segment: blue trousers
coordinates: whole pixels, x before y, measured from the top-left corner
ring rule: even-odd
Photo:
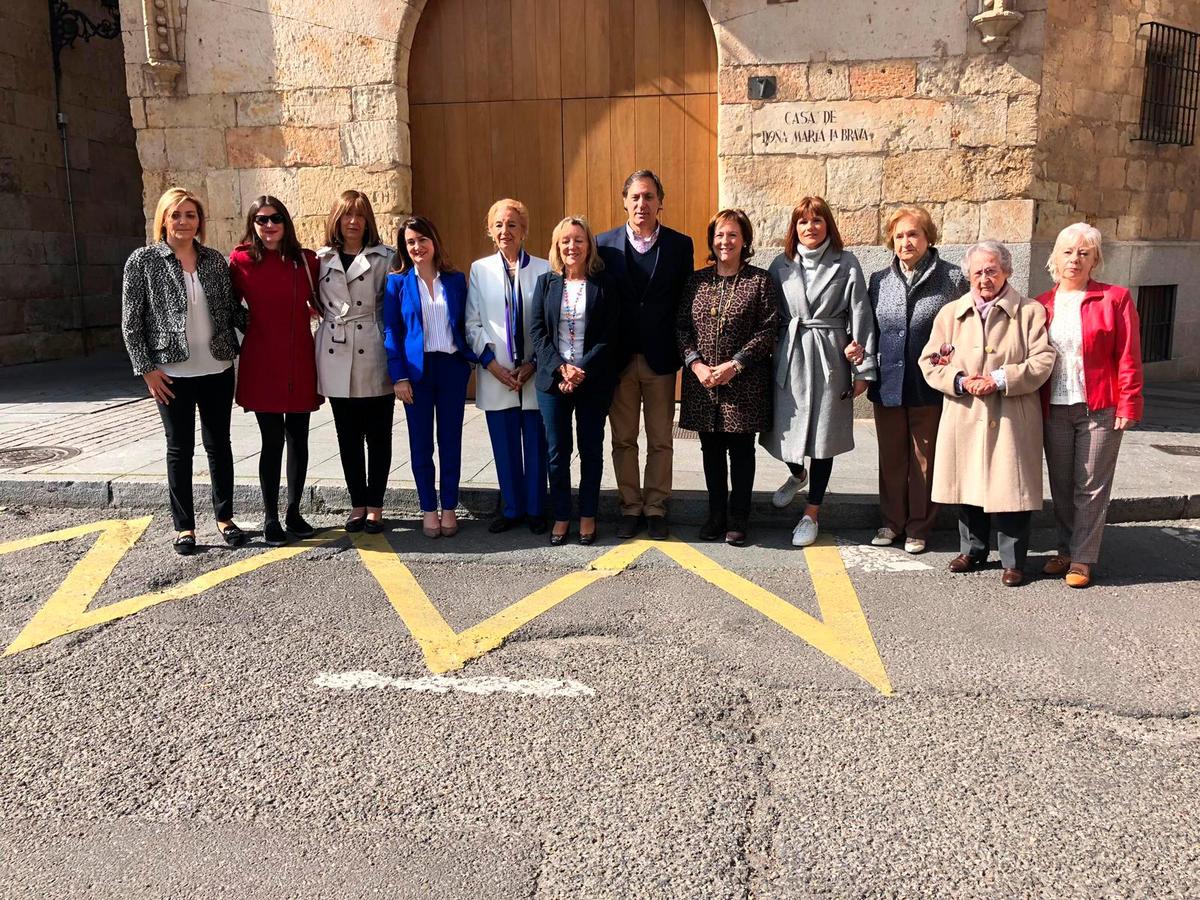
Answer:
[[[551,504],[555,521],[570,520],[571,506],[570,464],[573,451],[571,424],[574,417],[579,447],[581,475],[579,489],[579,514],[581,518],[593,517],[597,514],[602,473],[605,424],[611,402],[611,392],[582,392],[578,394],[561,394],[555,389],[552,393],[538,392],[538,401],[546,431],[548,450],[548,468]]]
[[[422,512],[435,512],[439,509],[455,509],[458,503],[461,468],[462,432],[466,392],[471,370],[470,364],[459,355],[429,352],[424,355],[424,371],[421,380],[412,384],[413,402],[405,406],[412,468]],[[436,431],[440,473],[440,505],[435,487],[434,441]]]
[[[547,442],[544,424],[539,410],[527,410],[516,408],[485,412],[503,504],[502,515],[513,520],[527,515],[538,517],[544,514],[547,490]]]

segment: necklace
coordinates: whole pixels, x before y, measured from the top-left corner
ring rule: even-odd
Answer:
[[[716,302],[710,309],[710,316],[718,320],[718,330],[720,330],[729,306],[735,294],[737,282],[741,272],[734,274],[730,280],[727,276],[718,276],[720,280]]]

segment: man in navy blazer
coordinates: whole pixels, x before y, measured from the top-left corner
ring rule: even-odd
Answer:
[[[666,516],[672,481],[674,401],[677,372],[680,366],[676,334],[677,309],[687,280],[693,270],[694,251],[692,239],[659,223],[665,193],[660,178],[650,170],[637,170],[626,179],[622,190],[623,204],[629,218],[625,224],[600,235],[596,241],[607,272],[624,289],[617,363],[621,373],[609,413],[612,436],[612,453],[622,515],[616,533],[619,538],[630,538],[638,533],[644,515],[650,538],[665,539],[669,534]],[[643,479],[639,464],[638,433],[644,415],[648,454]]]

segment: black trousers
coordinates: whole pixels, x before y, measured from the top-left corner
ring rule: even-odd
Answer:
[[[806,501],[809,505],[820,506],[823,502],[831,476],[833,465],[833,457],[828,458],[814,458],[810,460],[809,473],[810,477]],[[798,464],[789,463],[788,467],[791,474],[800,478],[804,472],[804,467]]]
[[[256,413],[262,444],[259,466],[259,477],[266,521],[279,521],[278,507],[281,465],[286,442],[287,460],[288,514],[298,512],[304,487],[309,456],[308,439],[311,413]]]
[[[717,521],[726,521],[730,530],[745,530],[749,519],[755,468],[755,433],[741,433],[700,432],[703,466],[709,498],[709,517]]]
[[[392,456],[392,425],[395,402],[394,393],[382,396],[361,398],[330,398],[344,474],[353,507],[382,507]]]
[[[1028,554],[1032,511],[987,513],[981,507],[960,504],[958,512],[960,543],[960,552],[977,560],[985,559],[989,553],[991,532],[994,526],[997,536],[997,545],[1003,568],[1023,568]]]
[[[223,372],[211,375],[174,378],[169,386],[175,397],[168,404],[158,403],[158,409],[163,423],[167,448],[167,474],[172,517],[176,531],[195,530],[193,498],[193,461],[195,446],[195,417],[199,410],[202,441],[208,460],[211,484],[211,496],[216,519],[220,522],[232,519],[232,501],[234,482],[233,457],[230,440],[230,428],[235,379],[234,370],[231,366]]]

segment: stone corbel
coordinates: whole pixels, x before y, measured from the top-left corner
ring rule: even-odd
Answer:
[[[149,85],[156,94],[172,94],[179,77],[183,72],[182,34],[187,0],[142,0],[146,35],[147,61],[143,67]]]
[[[1010,33],[1024,18],[1023,14],[1012,8],[1015,4],[1015,0],[981,0],[981,12],[972,18],[972,24],[979,31],[983,45],[990,50],[997,50],[1006,43]]]

